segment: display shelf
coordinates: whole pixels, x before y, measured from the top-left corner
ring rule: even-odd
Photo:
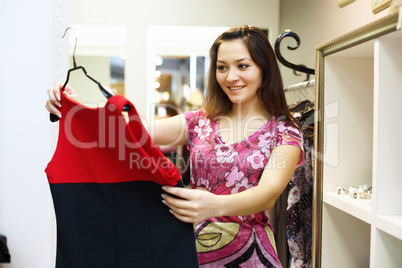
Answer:
[[[393,13],[320,46],[316,50],[316,85],[317,89],[316,102],[317,110],[315,147],[317,154],[315,161],[314,203],[315,213],[313,267],[358,267],[383,268],[402,267],[402,196],[400,192],[402,185],[400,166],[402,162],[402,126],[399,113],[402,102],[402,31],[398,30],[398,13]],[[347,188],[351,186],[365,185],[372,186],[372,199],[354,199],[346,195],[340,195],[335,192],[337,187]]]
[[[346,195],[340,195],[334,192],[323,192],[323,202],[328,204],[365,222],[370,224],[372,221],[372,209],[371,205],[372,199],[353,199]]]

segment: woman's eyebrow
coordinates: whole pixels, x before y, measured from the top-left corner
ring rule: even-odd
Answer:
[[[244,57],[246,58],[242,58],[235,61],[238,62],[240,62],[244,60],[248,60],[252,61],[253,60],[247,57]],[[226,61],[222,60],[217,59],[217,62],[226,63],[224,62]]]

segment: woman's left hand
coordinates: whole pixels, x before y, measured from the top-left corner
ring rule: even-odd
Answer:
[[[197,223],[212,217],[219,216],[217,215],[218,209],[218,196],[211,193],[205,190],[197,189],[191,189],[176,187],[166,186],[161,187],[166,193],[162,194],[162,202],[169,207],[171,213],[178,219],[184,222]]]

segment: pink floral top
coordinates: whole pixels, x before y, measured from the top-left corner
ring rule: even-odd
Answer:
[[[224,195],[240,192],[257,185],[263,171],[266,166],[274,148],[283,144],[292,145],[302,148],[302,136],[300,130],[283,121],[277,120],[274,116],[265,124],[250,136],[233,144],[226,144],[219,134],[219,119],[214,122],[206,118],[204,110],[199,110],[185,113],[188,129],[188,147],[190,151],[191,165],[191,188],[203,188],[215,194]],[[211,218],[196,225],[196,244],[200,266],[217,267],[236,265],[243,267],[281,267],[276,251],[271,226],[268,220],[268,210],[248,216],[228,216]],[[279,167],[285,165],[284,159],[278,157],[269,163]],[[303,154],[301,151],[298,166],[303,163]]]

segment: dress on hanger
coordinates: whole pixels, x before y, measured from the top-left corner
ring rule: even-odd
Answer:
[[[59,122],[59,136],[56,150],[45,171],[47,175],[53,200],[57,223],[57,245],[56,268],[85,268],[94,267],[98,268],[159,267],[198,267],[194,235],[193,225],[181,222],[173,216],[162,202],[162,185],[167,185],[183,187],[178,170],[162,153],[153,142],[142,124],[139,116],[133,105],[123,96],[117,95],[110,98],[105,106],[100,108],[89,108],[70,99],[61,93],[62,112],[63,116]],[[130,105],[128,121],[121,113],[125,105]]]

